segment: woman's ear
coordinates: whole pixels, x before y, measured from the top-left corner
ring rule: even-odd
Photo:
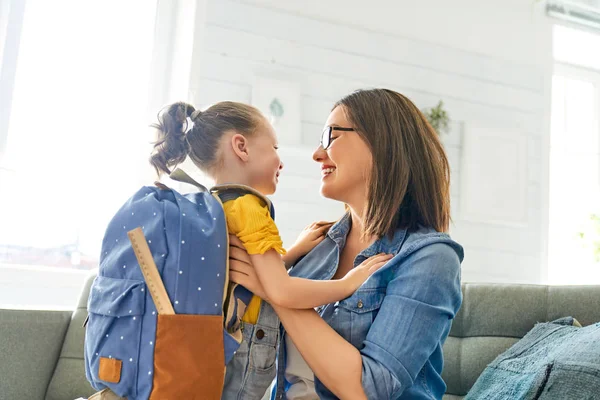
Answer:
[[[240,134],[234,134],[231,138],[231,145],[234,153],[240,160],[244,162],[248,161],[249,156],[248,151],[248,142],[247,138]]]

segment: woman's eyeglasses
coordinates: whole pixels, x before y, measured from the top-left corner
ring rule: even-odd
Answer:
[[[342,131],[354,131],[354,128],[347,128],[335,126],[327,126],[329,127],[325,127],[322,133],[321,139],[320,143],[323,149],[326,150],[330,147],[332,140],[332,136],[331,138],[332,132],[333,130]]]

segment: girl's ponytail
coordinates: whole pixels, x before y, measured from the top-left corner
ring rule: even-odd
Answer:
[[[178,164],[184,161],[190,150],[190,145],[186,139],[186,132],[193,127],[189,126],[190,118],[195,110],[193,106],[183,102],[178,102],[170,105],[161,111],[158,116],[158,123],[151,126],[158,130],[158,136],[157,140],[154,144],[154,148],[150,158],[150,162],[159,176],[163,173],[170,174],[170,167]]]

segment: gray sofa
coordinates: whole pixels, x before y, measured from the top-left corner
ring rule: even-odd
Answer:
[[[444,348],[445,358],[444,378],[448,385],[446,399],[460,399],[465,395],[488,363],[526,334],[536,322],[549,321],[565,316],[574,316],[584,325],[600,321],[600,286],[568,286],[556,287],[529,285],[488,284],[463,284],[464,303],[456,319]],[[75,312],[0,310],[0,400],[69,400],[90,395],[93,391],[85,379],[83,359],[83,345],[84,331],[82,324],[87,314],[86,307],[89,290],[93,275],[86,283]]]

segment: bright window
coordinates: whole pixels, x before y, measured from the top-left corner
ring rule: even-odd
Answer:
[[[550,185],[549,282],[553,284],[600,284],[600,101],[600,59],[595,59],[600,53],[600,36],[561,27],[554,29],[555,57],[558,61],[555,66],[552,88],[552,110],[550,156]]]
[[[600,70],[600,35],[577,29],[556,25],[553,29],[553,54],[555,61],[568,64],[581,66],[587,68]]]
[[[5,157],[0,162],[0,284],[0,307],[12,304],[49,307],[71,307],[77,299],[83,278],[89,269],[96,268],[104,230],[112,215],[144,180],[150,137],[148,131],[143,129],[148,123],[148,96],[155,21],[156,3],[148,0],[107,1],[47,0],[28,0],[24,14]]]

